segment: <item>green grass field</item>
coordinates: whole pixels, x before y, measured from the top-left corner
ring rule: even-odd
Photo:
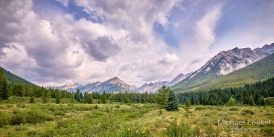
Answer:
[[[12,97],[7,101],[0,101],[0,136],[67,136],[78,137],[82,136],[91,137],[103,136],[108,137],[138,137],[151,136],[155,137],[168,136],[210,136],[258,136],[263,137],[274,136],[274,106],[236,106],[232,107],[222,106],[191,106],[190,113],[186,113],[182,105],[179,111],[174,112],[167,112],[166,110],[158,108],[157,104],[121,104],[117,103],[105,104],[71,104],[69,99],[61,99],[62,104],[55,104],[53,99],[49,104],[42,104],[40,99],[35,99],[36,103],[32,104],[28,103],[30,98],[24,97]]]

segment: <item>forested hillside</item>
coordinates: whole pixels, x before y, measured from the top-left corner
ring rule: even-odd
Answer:
[[[247,104],[252,106],[255,105],[264,105],[270,103],[266,100],[263,98],[274,97],[274,78],[271,78],[267,80],[262,82],[260,82],[260,81],[254,84],[246,84],[245,86],[236,88],[213,89],[208,91],[200,90],[200,91],[185,93],[181,93],[177,95],[180,102],[181,103],[183,103],[190,99],[191,103],[192,104],[213,105],[222,105],[226,104],[231,97],[236,99],[234,100],[236,100],[238,104]]]
[[[2,70],[4,72],[5,78],[6,78],[8,83],[14,83],[28,85],[34,85],[34,84],[20,77],[15,75],[12,73],[1,67],[0,68],[0,72]]]
[[[176,89],[177,93],[179,93],[193,91],[208,90],[218,88],[223,88],[238,87],[246,85],[244,84],[249,84],[254,83],[260,80],[266,80],[266,79],[274,77],[274,54],[271,54],[265,58],[248,66],[223,76],[219,76],[218,78],[214,77],[214,73],[207,73],[203,75],[195,77],[205,77],[207,78],[202,80],[204,81],[195,80],[191,80],[184,82],[184,86],[181,85],[176,87],[181,87],[180,89]],[[197,82],[195,83],[190,83],[192,82]]]

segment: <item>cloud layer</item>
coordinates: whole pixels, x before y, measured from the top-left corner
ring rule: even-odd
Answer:
[[[0,65],[14,73],[35,83],[46,86],[49,85],[58,85],[77,82],[84,84],[97,81],[103,81],[115,76],[119,77],[128,83],[139,86],[145,82],[165,80],[170,80],[180,73],[186,73],[196,70],[215,54],[221,50],[235,47],[262,46],[257,44],[266,44],[274,39],[273,15],[268,14],[262,17],[264,12],[273,13],[274,5],[272,1],[265,1],[253,4],[207,1],[155,0],[143,1],[133,0],[129,1],[117,0],[94,0],[90,1],[84,0],[60,0],[44,1],[36,0],[32,1],[16,0],[0,1]],[[237,24],[244,25],[249,22],[240,19],[245,16],[247,20],[254,20],[257,16],[261,18],[248,25],[247,28],[236,28]],[[245,41],[249,41],[249,44],[243,45],[235,45],[241,42],[241,38],[234,37],[235,32]],[[262,5],[256,12],[249,10],[257,5]],[[233,15],[239,18],[233,22]],[[240,6],[244,6],[245,11],[240,10]],[[235,40],[236,44],[231,42],[230,39]],[[244,12],[248,14],[236,14]],[[256,34],[250,37],[250,33]],[[236,9],[229,9],[231,7]]]

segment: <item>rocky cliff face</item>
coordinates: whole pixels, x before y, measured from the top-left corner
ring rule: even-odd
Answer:
[[[242,48],[244,49],[235,48],[231,50],[225,51],[223,51],[219,53],[211,59],[204,65],[198,70],[192,74],[190,78],[194,77],[200,73],[206,73],[210,71],[214,70],[217,75],[225,75],[230,73],[234,71],[249,65],[273,53],[274,53],[274,44],[270,44],[272,45],[266,45],[261,48],[259,48],[252,50],[249,48]]]

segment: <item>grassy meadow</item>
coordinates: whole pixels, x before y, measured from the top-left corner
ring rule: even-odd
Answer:
[[[48,104],[43,104],[41,98],[36,98],[34,103],[29,103],[30,98],[26,97],[10,97],[8,101],[0,101],[0,136],[37,136],[48,137],[52,136],[91,137],[147,137],[145,136],[160,137],[171,136],[175,137],[180,136],[186,137],[191,136],[199,136],[203,137],[222,136],[228,137],[233,136],[253,136],[264,137],[274,136],[274,106],[234,106],[230,107],[226,106],[191,106],[190,111],[186,113],[184,106],[180,106],[179,111],[169,112],[164,109],[160,109],[157,104],[126,104],[120,103],[98,104],[88,104],[70,103],[70,99],[61,99],[61,104],[56,104],[52,99]]]

